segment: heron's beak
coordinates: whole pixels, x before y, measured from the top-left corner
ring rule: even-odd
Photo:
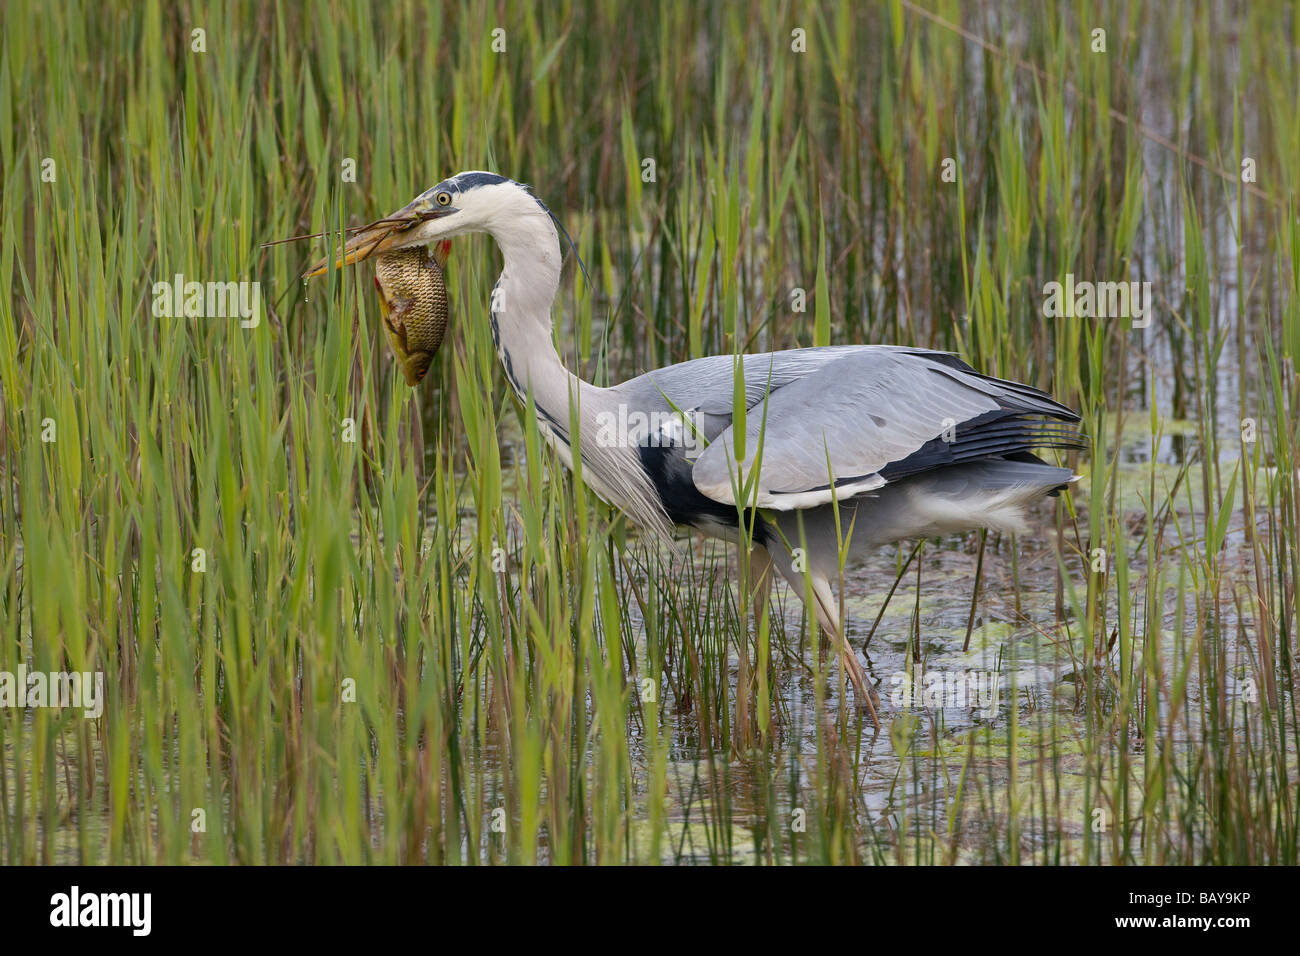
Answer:
[[[382,254],[401,242],[406,231],[428,220],[440,218],[458,211],[454,206],[435,206],[422,197],[418,197],[405,207],[360,229],[344,245],[335,262],[336,269]],[[328,266],[328,256],[303,275],[305,279],[326,274]],[[445,263],[445,253],[439,265]]]

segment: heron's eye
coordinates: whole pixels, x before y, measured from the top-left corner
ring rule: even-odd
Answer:
[[[448,192],[444,191],[436,194],[435,199],[439,206],[448,206],[451,202],[451,196]]]

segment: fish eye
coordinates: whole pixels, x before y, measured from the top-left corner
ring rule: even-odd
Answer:
[[[436,194],[435,201],[441,206],[448,206],[451,202],[451,194],[445,191],[443,191]]]

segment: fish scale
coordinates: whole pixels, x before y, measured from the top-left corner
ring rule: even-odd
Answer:
[[[427,373],[433,358],[443,341],[448,321],[448,299],[439,254],[423,247],[415,247],[381,255],[376,258],[375,284],[380,294],[382,316],[386,335],[408,385],[417,386]],[[447,244],[438,250],[445,257]]]

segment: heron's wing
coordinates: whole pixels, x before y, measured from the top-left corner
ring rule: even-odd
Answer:
[[[755,481],[742,496],[747,505],[782,510],[809,508],[873,490],[886,482],[946,465],[986,458],[1024,456],[1031,447],[1075,445],[1076,433],[1051,421],[1075,422],[1079,416],[1035,388],[982,376],[950,354],[925,351],[866,347],[849,352],[796,379],[773,388],[747,411],[742,459],[737,468],[734,424],[719,433],[693,464],[693,484],[705,497],[733,505],[744,482]]]

